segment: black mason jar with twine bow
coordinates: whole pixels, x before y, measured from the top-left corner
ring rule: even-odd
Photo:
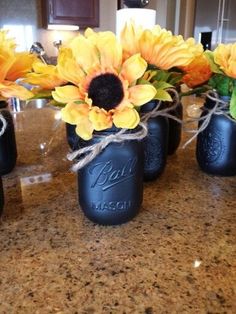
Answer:
[[[141,139],[147,132],[139,127],[133,130],[118,129],[116,127],[95,133],[92,139],[88,141],[80,140],[80,150],[72,153],[67,157],[72,160],[77,158],[78,152],[82,160],[78,159],[72,170],[78,171],[78,195],[80,207],[86,216],[93,222],[104,225],[115,225],[127,222],[136,216],[140,209],[143,198],[143,168],[144,156],[143,143]]]
[[[147,119],[148,135],[143,139],[144,145],[144,180],[148,181],[156,179],[164,171],[166,164],[167,160],[168,144],[168,135],[169,129],[168,118],[164,116],[152,114],[152,112],[158,113],[158,108],[161,102],[153,100],[146,104],[141,107],[142,119],[150,113],[150,117]]]
[[[173,154],[178,147],[181,139],[182,117],[182,106],[179,101],[179,97],[178,92],[174,89],[168,89],[168,92],[173,93],[173,102],[170,103],[153,100],[149,102],[141,107],[142,121],[147,123],[148,130],[148,134],[146,138],[144,138],[144,152],[145,156],[144,169],[144,180],[149,181],[155,179],[162,174],[165,168],[168,154]]]
[[[76,125],[72,125],[68,123],[65,124],[66,132],[66,136],[67,142],[69,146],[72,150],[75,150],[79,148],[80,137],[77,135],[75,129],[76,129]]]
[[[0,103],[0,113],[3,117],[7,123],[5,131],[0,138],[0,175],[4,175],[7,174],[12,171],[16,164],[17,157],[17,153],[16,142],[14,124],[13,119],[11,114],[7,108],[7,103],[3,101],[1,102]],[[2,127],[2,121],[0,121],[0,130]]]
[[[205,172],[213,175],[228,176],[236,175],[236,120],[232,119],[229,113],[229,105],[230,97],[224,96],[218,98],[208,94],[199,123],[199,132],[197,136],[196,158],[201,169]]]
[[[173,155],[177,150],[179,146],[181,141],[182,129],[182,125],[179,121],[175,120],[172,118],[168,118],[169,129],[168,140],[168,155]],[[165,101],[161,106],[161,108],[174,108],[169,111],[169,114],[178,119],[181,120],[183,119],[183,106],[181,102],[179,101],[175,107],[175,103],[173,106],[173,102],[169,102]]]

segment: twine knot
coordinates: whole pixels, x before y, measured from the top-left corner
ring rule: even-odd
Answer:
[[[161,109],[160,108],[162,101],[159,101],[156,107],[152,110],[142,115],[141,120],[143,122],[147,122],[150,118],[154,118],[160,116],[161,116],[172,119],[181,124],[182,124],[182,120],[173,115],[168,112],[172,111],[177,108],[180,103],[180,100],[178,92],[175,89],[171,88],[170,88],[166,90],[169,92],[172,92],[174,95],[174,100],[172,105],[167,108]]]

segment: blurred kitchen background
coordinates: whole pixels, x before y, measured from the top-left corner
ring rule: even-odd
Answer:
[[[40,43],[44,49],[47,56],[53,60],[57,55],[57,47],[63,42],[65,42],[76,35],[76,31],[68,30],[61,30],[70,27],[79,27],[81,32],[87,26],[91,26],[97,30],[107,30],[116,31],[116,13],[118,8],[123,6],[123,1],[111,0],[4,0],[0,0],[0,28],[5,28],[9,29],[12,36],[16,38],[19,51],[26,50],[30,50],[34,42]],[[197,41],[201,41],[206,49],[214,48],[217,43],[222,42],[226,43],[231,42],[236,42],[236,20],[233,15],[236,13],[236,0],[216,0],[212,1],[200,0],[149,0],[148,8],[156,10],[156,22],[176,34],[181,34],[186,38],[193,35]],[[48,29],[53,28],[56,23],[57,29]]]

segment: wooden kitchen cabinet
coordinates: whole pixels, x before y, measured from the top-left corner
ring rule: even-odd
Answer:
[[[51,24],[58,25],[77,25],[81,28],[92,27],[99,27],[99,0],[42,0],[43,20],[45,28],[46,27]]]

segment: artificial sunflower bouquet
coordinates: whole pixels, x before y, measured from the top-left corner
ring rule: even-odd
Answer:
[[[37,60],[33,65],[33,72],[27,75],[26,82],[38,86],[33,91],[36,97],[45,97],[52,98],[51,102],[61,107],[62,120],[76,126],[76,132],[82,139],[87,140],[91,139],[94,131],[100,131],[111,128],[113,125],[119,128],[133,129],[140,123],[140,107],[151,100],[173,101],[168,89],[174,87],[180,82],[183,75],[180,68],[189,64],[193,59],[199,49],[193,40],[184,41],[182,36],[174,36],[171,32],[156,26],[151,30],[146,30],[131,23],[126,25],[119,40],[112,32],[95,32],[89,28],[85,31],[84,35],[80,34],[66,45],[60,48],[57,65],[46,65]]]
[[[224,176],[229,176],[236,175],[236,163],[235,161],[236,147],[235,143],[236,129],[236,43],[231,44],[220,44],[212,51],[207,51],[203,52],[198,56],[186,67],[184,67],[184,75],[182,79],[187,86],[191,88],[186,94],[195,94],[199,96],[203,99],[204,103],[201,107],[195,104],[189,105],[187,109],[187,113],[190,118],[185,121],[185,131],[189,132],[193,135],[184,143],[184,148],[196,138],[196,158],[199,165],[202,170],[209,174]],[[194,127],[189,129],[186,125],[194,123]]]
[[[35,56],[26,52],[16,52],[16,45],[14,39],[8,37],[7,31],[3,30],[0,30],[0,101],[7,101],[11,97],[16,97],[20,99],[25,100],[30,98],[35,95],[30,91],[16,82],[16,81],[21,79],[25,77],[28,73],[32,71],[32,65],[35,60]]]
[[[212,73],[211,77],[208,81],[208,85],[215,90],[216,90],[220,97],[227,97],[230,99],[229,104],[229,111],[232,118],[236,119],[236,43],[229,44],[219,44],[214,51],[206,51],[206,56],[208,59]]]
[[[163,101],[172,101],[171,95],[168,92],[168,88],[175,88],[178,90],[183,81],[182,80],[185,72],[185,68],[198,56],[202,53],[202,44],[196,44],[195,40],[191,38],[184,40],[181,35],[176,36],[172,34],[172,32],[162,28],[158,25],[154,26],[153,29],[145,29],[135,26],[135,24],[131,22],[126,24],[121,34],[121,42],[123,47],[125,59],[135,53],[140,53],[147,63],[148,66],[142,78],[142,82],[150,82],[156,89],[156,94],[155,99]]]
[[[61,48],[59,53],[57,65],[53,66],[42,65],[38,60],[33,66],[35,72],[28,75],[26,81],[31,84],[36,84],[40,87],[33,91],[41,95],[48,90],[48,95],[52,97],[55,102],[63,107],[61,111],[62,119],[69,124],[76,125],[76,132],[82,139],[87,140],[91,139],[94,131],[99,131],[108,129],[112,127],[132,129],[136,127],[140,120],[138,111],[139,107],[154,98],[156,94],[156,90],[152,84],[142,84],[138,81],[144,73],[147,67],[146,61],[137,53],[124,60],[123,55],[122,47],[115,36],[112,32],[105,32],[95,33],[91,29],[87,29],[84,35],[78,34],[68,45]]]
[[[183,68],[184,74],[182,80],[186,85],[192,89],[188,94],[201,94],[205,92],[214,91],[218,94],[219,97],[228,97],[229,101],[229,111],[232,118],[236,119],[236,50],[236,43],[231,43],[229,44],[220,44],[212,51],[207,50],[203,52],[192,61],[188,66]]]
[[[118,129],[133,130],[144,121],[148,124],[147,120],[151,117],[164,116],[170,116],[170,111],[178,105],[178,91],[183,75],[182,68],[187,66],[201,52],[202,46],[195,43],[193,39],[184,40],[182,36],[175,36],[170,32],[157,25],[151,30],[145,29],[131,22],[126,24],[119,39],[111,32],[95,32],[89,28],[85,31],[83,35],[79,33],[72,41],[60,48],[56,66],[43,64],[39,60],[33,64],[33,72],[27,75],[26,82],[37,86],[33,91],[36,97],[46,97],[51,98],[50,103],[61,107],[62,120],[68,124],[75,126],[75,131],[79,138],[87,141],[92,139],[95,133],[110,129],[114,126]],[[153,100],[155,107],[151,113],[143,114],[143,106]],[[167,108],[161,109],[161,105],[166,103]],[[182,121],[178,117],[174,117],[178,123]],[[177,147],[181,136],[177,136],[177,142]],[[146,152],[146,156],[154,154]],[[151,147],[147,142],[145,147]]]
[[[25,100],[33,96],[33,93],[24,87],[20,85],[20,81],[27,73],[31,71],[31,66],[35,59],[35,57],[26,52],[22,52],[20,53],[16,52],[16,45],[14,40],[8,36],[7,31],[3,30],[0,30],[0,138],[1,136],[0,145],[0,176],[9,173],[15,167],[17,156],[17,151],[15,137],[13,118],[10,112],[7,108],[7,102],[10,97],[16,97],[20,99]]]

